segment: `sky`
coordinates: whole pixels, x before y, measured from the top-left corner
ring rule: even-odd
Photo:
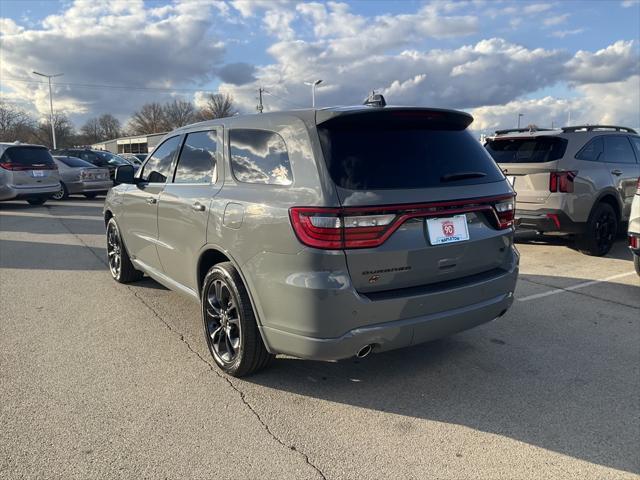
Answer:
[[[133,112],[146,102],[183,98],[201,105],[206,92],[231,93],[241,113],[256,113],[258,87],[265,88],[265,111],[310,107],[312,90],[304,82],[323,79],[315,94],[317,107],[359,104],[372,89],[384,95],[388,104],[440,107],[465,110],[474,116],[473,130],[486,133],[499,128],[514,127],[520,112],[522,125],[533,124],[543,127],[590,123],[620,124],[640,128],[640,0],[505,1],[499,0],[303,2],[286,0],[76,1],[0,0],[0,98],[42,117],[49,113],[48,85],[32,71],[64,75],[54,79],[54,110],[67,114],[78,128],[89,118],[111,112],[125,124]]]

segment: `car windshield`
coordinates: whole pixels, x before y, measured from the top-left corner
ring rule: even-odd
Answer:
[[[103,159],[107,161],[109,164],[117,166],[124,165],[130,165],[131,163],[125,159],[117,155],[113,154],[109,152],[94,152]]]
[[[95,168],[94,165],[81,159],[75,157],[61,156],[54,156],[55,159],[63,163],[69,167],[74,168]]]
[[[540,136],[539,137],[523,138],[497,138],[486,142],[485,147],[497,163],[540,163],[553,161],[562,158],[565,152],[568,143],[566,139],[556,137]]]

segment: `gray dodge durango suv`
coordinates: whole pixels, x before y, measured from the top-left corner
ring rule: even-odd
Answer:
[[[335,360],[417,344],[468,329],[503,315],[512,304],[520,258],[513,244],[514,191],[482,145],[466,129],[473,119],[466,113],[449,110],[372,106],[341,107],[238,116],[190,125],[168,134],[135,174],[132,167],[118,167],[115,187],[109,191],[104,207],[110,272],[119,283],[141,279],[143,272],[168,287],[200,300],[205,338],[215,362],[231,376],[247,375],[265,366],[278,353],[316,360]]]

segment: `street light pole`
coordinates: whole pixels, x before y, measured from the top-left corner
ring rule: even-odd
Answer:
[[[520,113],[518,113],[517,127],[519,130],[520,126],[520,120],[522,116],[523,118],[524,114]]]
[[[50,75],[40,73],[36,71],[33,71],[34,74],[40,76],[44,77],[48,79],[49,92],[50,106],[50,119],[52,135],[53,150],[57,149],[56,140],[54,122],[53,103],[52,100],[52,94],[51,79],[57,77],[62,76],[62,73],[58,74]]]
[[[313,82],[304,82],[306,86],[307,85],[308,85],[312,87],[312,108],[315,108],[315,92],[316,86],[323,82],[323,80],[322,79],[318,79]]]

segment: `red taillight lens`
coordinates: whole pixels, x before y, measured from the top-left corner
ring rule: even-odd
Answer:
[[[0,162],[0,167],[7,170],[14,171],[19,171],[42,170],[58,170],[56,163],[50,164],[39,164],[27,165],[15,164],[11,162]]]
[[[630,234],[628,238],[628,243],[630,248],[636,250],[636,249],[640,249],[640,235],[636,235]]]
[[[487,213],[492,224],[499,229],[507,229],[513,226],[515,211],[515,196],[503,196],[491,198],[421,204],[371,207],[326,208],[304,207],[294,207],[290,209],[290,216],[293,228],[299,240],[307,246],[324,249],[343,249],[376,247],[383,244],[407,219],[425,217],[443,217],[470,212]]]
[[[550,192],[570,193],[574,192],[574,179],[576,178],[578,171],[567,171],[565,172],[550,172],[549,188]]]

